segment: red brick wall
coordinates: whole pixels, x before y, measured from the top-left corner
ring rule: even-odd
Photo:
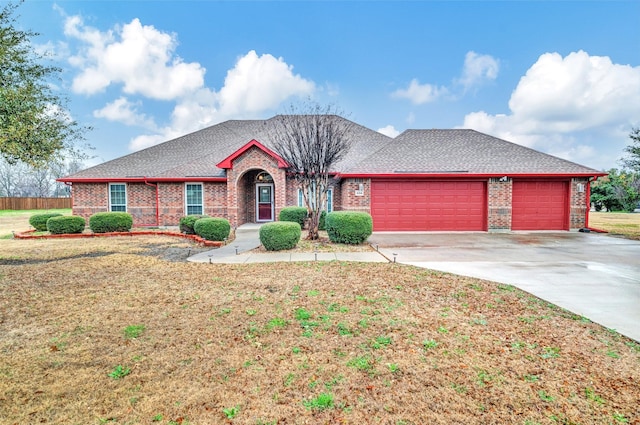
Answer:
[[[488,198],[488,231],[498,231],[503,230],[507,231],[511,229],[512,203],[512,181],[509,177],[506,181],[501,182],[499,178],[490,178],[487,186]]]
[[[134,224],[134,226],[150,226],[157,225],[156,220],[156,188],[142,183],[127,183],[127,212],[132,215]]]
[[[334,210],[362,211],[370,213],[371,179],[360,179],[348,178],[343,180],[342,180],[338,199],[339,203],[334,202]],[[361,183],[363,188],[363,196],[356,196],[356,190],[359,190]],[[334,191],[334,196],[336,195],[336,191]]]
[[[569,187],[570,205],[570,229],[579,229],[585,227],[586,223],[586,215],[588,212],[589,201],[586,196],[588,192],[587,187],[589,185],[588,178],[573,178],[570,183]]]
[[[90,216],[98,212],[104,212],[108,211],[108,183],[74,183],[72,186],[72,193],[73,197],[72,214],[84,217],[87,221],[87,224]]]
[[[203,184],[203,193],[204,213],[209,216],[227,218],[227,203],[226,182],[208,182]]]

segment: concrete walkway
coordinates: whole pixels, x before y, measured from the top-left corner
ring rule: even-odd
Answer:
[[[333,261],[374,262],[389,262],[381,253],[372,251],[368,252],[335,252],[327,253],[323,252],[291,253],[275,252],[271,253],[255,252],[251,251],[260,246],[259,231],[261,224],[249,223],[236,228],[236,238],[226,246],[197,254],[188,258],[189,262],[200,262],[222,264],[239,264],[280,262]]]

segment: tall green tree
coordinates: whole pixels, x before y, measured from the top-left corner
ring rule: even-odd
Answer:
[[[75,150],[75,143],[84,139],[84,134],[90,128],[81,126],[69,116],[66,108],[67,98],[56,93],[52,87],[61,70],[55,66],[47,65],[44,55],[37,53],[30,42],[39,33],[17,29],[15,13],[19,3],[8,3],[0,11],[0,154],[10,163],[23,162],[34,167],[41,167],[58,158],[67,150]]]
[[[621,159],[621,162],[624,167],[632,171],[633,173],[640,174],[640,127],[636,128],[633,128],[629,136],[631,143],[624,149],[626,153],[625,157]]]

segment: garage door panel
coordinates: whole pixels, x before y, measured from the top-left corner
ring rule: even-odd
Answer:
[[[481,181],[471,181],[467,182],[453,181],[374,181],[372,183],[372,203],[371,208],[375,230],[486,230],[486,196],[485,183]]]
[[[512,190],[512,230],[568,230],[568,182],[564,181],[520,181],[514,180]]]

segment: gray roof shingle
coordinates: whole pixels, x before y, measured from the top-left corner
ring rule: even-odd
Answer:
[[[348,173],[377,174],[430,173],[461,174],[601,174],[599,171],[507,141],[474,130],[462,129],[445,129],[443,130],[407,130],[381,149],[364,158],[356,165],[350,169]]]
[[[344,174],[457,173],[481,174],[602,174],[595,170],[472,130],[407,130],[394,139],[360,125],[336,116],[350,125],[350,135],[352,147],[347,156],[335,166],[335,171]],[[225,178],[225,171],[215,166],[254,138],[274,151],[269,135],[276,117],[266,120],[230,120],[101,164],[61,179],[67,181],[90,179],[156,178],[180,180],[186,178]]]

